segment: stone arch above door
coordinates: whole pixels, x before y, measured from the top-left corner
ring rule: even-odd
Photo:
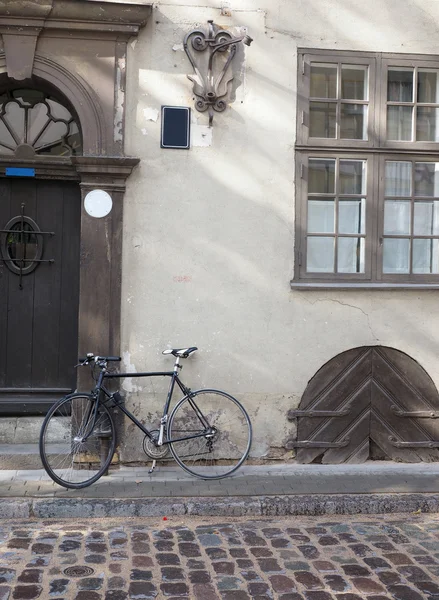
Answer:
[[[298,462],[303,463],[321,462],[325,464],[360,463],[372,458],[377,458],[402,462],[430,462],[439,460],[439,394],[430,376],[413,358],[398,350],[389,347],[374,346],[351,349],[338,355],[325,364],[310,380],[297,410],[289,410],[288,419],[297,421],[297,439],[288,441],[288,448],[295,448]]]

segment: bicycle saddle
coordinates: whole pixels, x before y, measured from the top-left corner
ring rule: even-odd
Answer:
[[[166,355],[171,354],[177,357],[187,358],[191,353],[195,352],[198,348],[196,347],[187,347],[189,348],[175,349],[169,349],[162,352],[162,354]]]

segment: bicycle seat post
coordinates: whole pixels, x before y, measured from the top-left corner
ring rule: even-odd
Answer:
[[[180,366],[180,356],[177,356],[176,359],[174,366],[174,373],[177,374],[178,374],[178,369],[180,368],[181,370],[182,366],[181,364]]]

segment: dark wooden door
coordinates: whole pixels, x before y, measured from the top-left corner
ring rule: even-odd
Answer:
[[[339,355],[323,366],[311,380],[303,396],[298,410],[289,410],[289,418],[297,421],[297,440],[289,440],[288,447],[297,448],[297,461],[303,463],[319,462],[330,464],[347,462],[360,463],[375,457],[403,462],[439,461],[439,395],[430,377],[418,363],[407,355],[395,349],[383,347],[364,347],[350,350]]]
[[[79,185],[73,182],[2,178],[0,184],[0,252],[0,414],[40,414],[57,398],[75,388],[76,377],[74,366],[77,360],[79,281],[80,205]]]

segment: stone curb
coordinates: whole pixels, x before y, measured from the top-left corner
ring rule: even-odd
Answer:
[[[408,513],[412,512],[433,513],[439,512],[439,494],[359,494],[280,496],[251,496],[180,498],[109,499],[81,498],[46,499],[34,498],[0,499],[0,519],[58,518],[151,517],[178,516],[254,516],[258,517],[300,515],[315,516],[319,515]]]

